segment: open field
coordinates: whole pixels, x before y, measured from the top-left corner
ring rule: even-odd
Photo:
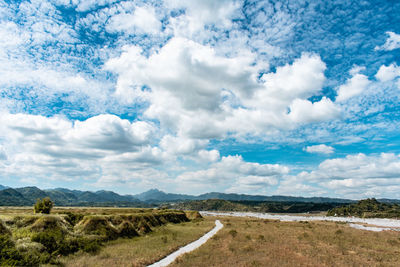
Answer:
[[[353,228],[347,223],[339,221],[284,221],[262,218],[223,216],[206,216],[202,220],[197,212],[185,212],[174,210],[122,208],[66,208],[58,207],[53,209],[51,215],[33,214],[31,208],[10,208],[0,209],[2,257],[2,264],[11,265],[15,262],[33,265],[90,266],[146,266],[161,259],[185,245],[199,238],[214,227],[215,220],[219,219],[225,225],[219,232],[200,248],[177,259],[171,266],[390,266],[397,266],[400,261],[400,231],[373,232]],[[4,262],[5,251],[15,253],[11,261]],[[382,220],[387,223],[393,220]],[[303,219],[313,219],[311,216]]]
[[[210,218],[177,224],[168,224],[157,228],[152,232],[142,237],[137,237],[130,239],[119,239],[108,243],[98,254],[94,255],[86,253],[78,253],[62,259],[61,262],[67,266],[145,266],[155,262],[175,251],[180,247],[185,245],[197,239],[214,227],[214,218]]]
[[[372,232],[355,229],[342,222],[288,222],[251,218],[229,217],[213,217],[219,219],[226,226],[205,244],[197,250],[179,258],[170,266],[309,266],[398,266],[400,259],[400,233],[394,231]]]

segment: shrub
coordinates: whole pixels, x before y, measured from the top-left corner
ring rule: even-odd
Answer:
[[[236,237],[237,233],[237,231],[233,229],[229,231],[229,233],[232,237]]]
[[[100,245],[98,241],[92,240],[84,243],[82,250],[88,253],[93,254],[97,253],[100,249],[101,246]]]
[[[14,243],[9,235],[0,235],[0,262],[1,266],[36,266],[39,264],[34,259],[30,259],[21,253],[17,250]]]
[[[3,235],[10,235],[11,233],[11,231],[6,227],[2,221],[0,221],[0,234]]]
[[[58,250],[64,238],[64,234],[61,231],[57,230],[48,230],[46,231],[37,233],[33,236],[31,240],[34,242],[40,243],[45,247],[46,251],[50,253],[50,254]]]
[[[34,212],[37,213],[49,214],[54,204],[50,199],[49,197],[46,197],[41,200],[39,198],[34,206]]]
[[[73,226],[75,226],[79,221],[83,219],[84,215],[79,213],[66,212],[65,220]]]
[[[118,228],[120,238],[121,237],[132,237],[137,236],[139,235],[135,229],[135,228],[132,223],[131,223],[127,221],[123,221]]]

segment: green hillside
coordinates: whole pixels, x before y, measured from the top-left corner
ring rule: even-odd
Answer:
[[[396,204],[390,204],[379,202],[374,198],[369,199],[361,200],[356,203],[334,208],[328,211],[327,216],[353,216],[365,218],[400,218],[400,205]]]
[[[313,212],[326,211],[342,204],[343,203],[316,203],[294,202],[277,202],[255,201],[230,201],[218,199],[209,199],[207,200],[197,200],[181,202],[176,204],[170,207],[186,210],[209,211],[235,211],[262,212],[285,213],[296,213]]]

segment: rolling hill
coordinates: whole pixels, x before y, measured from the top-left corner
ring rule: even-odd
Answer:
[[[310,203],[321,204],[332,203],[336,204],[339,203],[343,204],[356,203],[355,200],[337,198],[317,197],[270,196],[240,194],[212,192],[196,196],[194,195],[167,193],[156,189],[152,189],[142,193],[134,195],[121,195],[112,191],[101,190],[96,192],[88,191],[73,190],[64,188],[47,189],[43,190],[36,187],[31,187],[9,188],[0,184],[0,206],[14,206],[33,205],[38,198],[50,197],[58,206],[129,206],[144,207],[157,206],[166,203],[177,203],[191,201],[199,201],[203,200],[216,199],[237,202],[247,206],[253,206],[260,205],[264,202],[282,203]],[[399,203],[400,200],[390,199],[381,199],[385,203]],[[318,209],[323,206],[302,205],[305,207],[309,207],[313,209]],[[272,210],[272,205],[268,209],[265,203],[263,210]],[[294,210],[302,209],[300,204],[298,204]],[[329,206],[332,208],[337,205]],[[194,203],[193,205],[199,205]]]

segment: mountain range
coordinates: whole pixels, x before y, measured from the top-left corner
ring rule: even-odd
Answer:
[[[168,202],[215,199],[234,201],[257,201],[280,202],[322,203],[351,203],[355,200],[337,198],[315,197],[270,196],[238,194],[230,194],[214,192],[203,194],[196,196],[192,195],[180,194],[166,193],[157,189],[152,189],[142,193],[134,195],[121,195],[111,191],[107,191],[103,190],[94,192],[90,191],[71,190],[64,188],[59,188],[42,190],[36,187],[30,187],[12,188],[0,185],[0,206],[18,206],[33,205],[38,198],[50,197],[58,206],[129,206],[146,207]],[[386,199],[380,199],[381,202],[392,203],[400,203],[400,200]]]

